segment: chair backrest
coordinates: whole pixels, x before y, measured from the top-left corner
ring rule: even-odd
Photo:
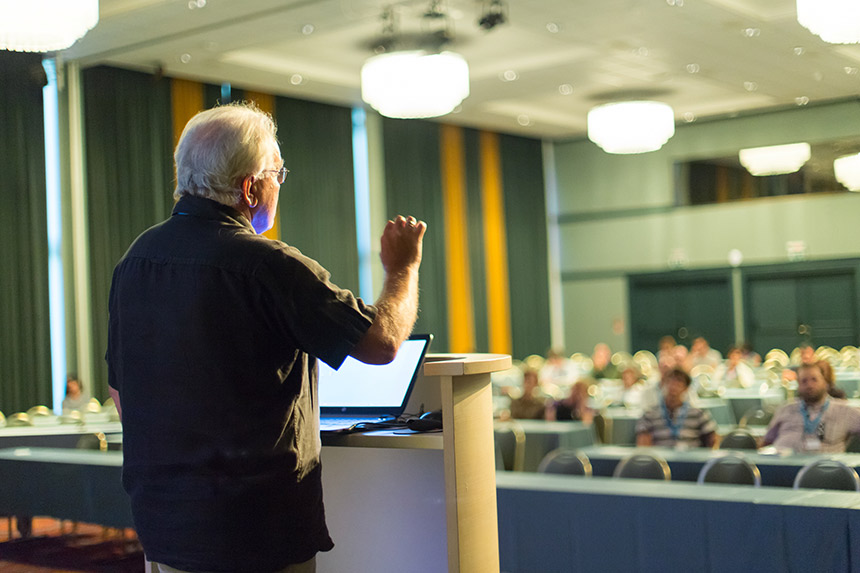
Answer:
[[[773,412],[759,408],[754,408],[747,411],[742,417],[738,425],[742,427],[751,426],[767,426],[770,422],[773,416]]]
[[[722,449],[744,449],[757,450],[757,442],[754,436],[747,431],[742,429],[737,429],[730,432],[721,440],[719,448]]]
[[[76,444],[76,449],[97,450],[104,452],[108,451],[108,443],[105,434],[101,432],[96,433],[82,435],[78,440]]]
[[[564,448],[558,448],[546,454],[536,470],[540,473],[574,475],[584,476],[588,477],[592,475],[592,466],[587,456],[583,453],[576,450]]]
[[[671,480],[671,472],[666,460],[659,456],[653,454],[637,453],[626,457],[619,462],[614,471],[613,477],[661,480]]]
[[[523,471],[524,467],[525,453],[525,432],[520,423],[512,419],[502,422],[496,422],[494,426],[494,436],[497,448],[496,449],[497,455],[501,455],[502,463],[497,460],[496,469],[504,469],[510,471]]]
[[[698,476],[697,483],[715,483],[749,485],[756,487],[761,486],[761,478],[760,473],[756,465],[746,460],[740,455],[731,455],[710,459],[703,467]]]
[[[804,488],[855,491],[860,492],[860,478],[854,469],[837,460],[825,459],[819,459],[804,466],[798,473],[794,482],[794,489]]]

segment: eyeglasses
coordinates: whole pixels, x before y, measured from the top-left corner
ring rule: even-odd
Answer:
[[[260,173],[277,173],[277,178],[278,184],[283,184],[287,176],[290,171],[285,167],[275,170],[264,170]]]

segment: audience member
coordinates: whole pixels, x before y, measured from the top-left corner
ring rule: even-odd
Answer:
[[[547,352],[547,358],[543,366],[538,374],[540,382],[560,387],[567,387],[575,381],[576,377],[576,368],[570,359],[566,357],[563,349],[553,348]]]
[[[817,363],[821,369],[828,386],[828,393],[831,397],[839,399],[846,399],[846,392],[835,384],[835,375],[831,364],[827,360],[822,360],[817,362]]]
[[[819,362],[812,364],[801,364],[798,369],[798,377],[797,400],[780,408],[773,417],[763,441],[764,445],[773,444],[776,448],[808,452],[843,452],[849,435],[860,432],[860,411],[848,405],[845,401],[833,398],[828,395],[828,384],[825,373],[826,367],[822,365],[827,363]]]
[[[725,387],[740,387],[747,388],[752,386],[755,380],[755,374],[751,367],[743,361],[743,353],[740,347],[734,346],[729,349],[727,356],[727,361],[718,365],[714,372],[714,379],[721,382]]]
[[[662,399],[659,405],[647,411],[636,424],[637,446],[658,446],[713,447],[717,426],[708,412],[690,405],[687,395],[691,382],[690,376],[683,369],[675,368],[666,374],[661,383]]]
[[[606,343],[598,343],[594,348],[593,353],[591,358],[593,365],[592,371],[590,377],[596,380],[601,379],[619,379],[619,371],[616,365],[611,362],[611,349]]]
[[[623,405],[629,408],[651,409],[657,402],[657,397],[655,396],[654,387],[644,381],[639,368],[634,365],[624,369],[621,374],[622,386],[622,400]]]
[[[693,340],[686,362],[688,372],[697,366],[706,365],[715,368],[722,362],[722,356],[719,351],[711,348],[707,340],[703,337],[699,336]]]
[[[540,390],[539,387],[538,374],[536,370],[529,368],[525,370],[523,377],[523,392],[521,396],[512,400],[510,406],[510,414],[512,418],[523,419],[543,419],[545,414],[546,400],[539,395]]]
[[[784,370],[782,376],[785,381],[794,381],[798,379],[798,370],[800,366],[807,365],[811,365],[817,363],[817,358],[815,354],[815,349],[809,342],[803,342],[798,346],[800,363]]]
[[[658,343],[658,350],[657,357],[659,362],[661,357],[667,356],[672,356],[676,343],[675,339],[670,335],[665,336],[661,337]]]
[[[752,345],[748,342],[743,342],[739,345],[742,352],[744,362],[753,367],[757,367],[761,364],[762,360],[761,356],[753,350]]]
[[[75,374],[67,374],[66,393],[62,403],[62,410],[65,415],[74,410],[82,411],[87,407],[88,400],[83,393],[83,388],[82,384]]]
[[[589,379],[580,379],[571,387],[569,395],[562,400],[550,403],[546,409],[546,419],[550,421],[582,421],[588,423],[593,422],[595,411],[588,406],[589,395],[588,390],[596,381]]]

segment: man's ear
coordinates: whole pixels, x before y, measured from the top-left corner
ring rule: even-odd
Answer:
[[[242,182],[242,198],[249,208],[255,208],[258,203],[258,199],[252,193],[253,185],[255,181],[254,176],[248,175]]]

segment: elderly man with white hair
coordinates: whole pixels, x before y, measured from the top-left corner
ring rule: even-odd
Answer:
[[[332,549],[322,503],[316,360],[338,368],[348,355],[369,363],[389,363],[412,329],[418,309],[418,276],[425,223],[398,216],[387,223],[381,238],[381,258],[386,275],[381,296],[373,306],[332,284],[322,266],[284,243],[260,236],[274,224],[280,186],[287,176],[271,118],[250,104],[221,106],[198,114],[187,123],[175,151],[178,201],[170,218],[139,235],[115,268],[111,290],[108,350],[109,384],[122,418],[124,433],[123,484],[130,496],[136,530],[154,571],[314,571],[316,552]]]

